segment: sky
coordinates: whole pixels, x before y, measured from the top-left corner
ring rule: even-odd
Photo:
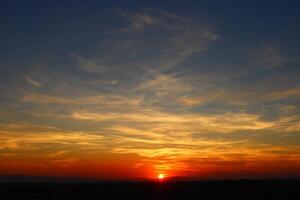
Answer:
[[[189,177],[201,179],[280,178],[300,178],[300,41],[300,5],[299,1],[235,1],[231,0],[217,1],[170,1],[123,1],[119,0],[101,1],[14,1],[2,1],[0,11],[0,175],[69,176],[109,179],[154,178],[163,173],[166,177]]]

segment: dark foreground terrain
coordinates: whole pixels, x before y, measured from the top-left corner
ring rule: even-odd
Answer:
[[[42,200],[55,199],[124,199],[152,199],[154,200],[159,199],[163,200],[170,199],[240,199],[249,199],[253,200],[262,199],[300,199],[300,181],[254,181],[244,180],[242,181],[226,181],[204,182],[144,182],[100,183],[0,183],[0,199],[38,199]]]

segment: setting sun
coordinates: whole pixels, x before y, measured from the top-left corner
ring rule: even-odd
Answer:
[[[165,175],[163,174],[159,174],[158,177],[159,180],[161,180],[165,178]]]

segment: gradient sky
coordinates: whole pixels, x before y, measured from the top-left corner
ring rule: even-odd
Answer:
[[[1,1],[0,18],[0,174],[16,174],[62,176],[78,176],[102,178],[154,178],[161,172],[167,176],[183,176],[203,179],[238,178],[267,178],[300,177],[300,41],[300,1],[170,1],[75,1],[21,1]]]

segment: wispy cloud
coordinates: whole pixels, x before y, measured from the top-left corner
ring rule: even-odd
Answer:
[[[26,76],[24,77],[27,82],[33,86],[37,87],[41,87],[43,85],[41,83],[35,80],[29,76]]]
[[[255,61],[257,65],[259,65],[261,69],[268,70],[274,68],[283,66],[288,60],[287,56],[280,47],[280,45],[276,43],[269,43],[265,45],[252,51],[253,56],[255,57]]]
[[[62,97],[52,96],[40,94],[32,93],[34,94],[30,94],[23,96],[22,101],[26,102],[37,103],[52,104],[73,105],[88,105],[92,104],[121,106],[122,105],[127,106],[131,106],[138,105],[141,100],[138,98],[132,98],[119,95],[103,95],[84,97],[72,99],[73,98]]]
[[[184,61],[189,57],[197,54],[206,50],[210,42],[218,39],[219,37],[208,23],[200,23],[186,17],[178,16],[172,13],[157,9],[148,9],[134,13],[128,13],[122,12],[121,17],[129,21],[126,27],[114,31],[106,41],[110,42],[103,42],[108,44],[102,54],[99,52],[101,56],[92,58],[85,58],[81,56],[72,55],[77,59],[79,65],[83,70],[106,73],[111,71],[112,65],[116,73],[122,70],[122,72],[133,68],[152,69],[160,70],[170,68]],[[155,38],[155,45],[153,47],[151,33],[152,31],[161,33]],[[133,38],[129,35],[133,32],[138,32],[136,37]],[[123,49],[125,43],[126,53],[119,48]]]
[[[52,158],[53,157],[58,157],[67,153],[69,151],[57,151],[59,152],[50,153],[48,156]]]
[[[146,27],[155,25],[156,24],[162,23],[160,19],[157,17],[150,14],[146,12],[138,12],[131,15],[124,12],[123,12],[119,14],[129,20],[128,28],[125,28],[124,31],[136,31],[141,32],[139,31],[144,31]]]
[[[300,86],[292,88],[290,88],[285,90],[277,91],[273,92],[268,94],[263,97],[264,100],[271,100],[282,99],[291,97],[295,97],[300,96]]]
[[[0,148],[6,148],[14,150],[31,150],[47,148],[51,147],[51,145],[55,146],[63,145],[70,146],[74,145],[79,146],[93,145],[97,140],[101,140],[102,136],[93,134],[89,135],[90,134],[85,134],[81,132],[68,131],[46,126],[37,126],[25,124],[6,124],[1,126],[0,133],[0,137],[2,142]],[[19,136],[22,135],[22,137]]]
[[[212,132],[231,132],[237,130],[256,130],[268,128],[272,127],[275,123],[261,120],[259,116],[247,114],[233,114],[229,113],[220,115],[211,115],[211,116],[195,114],[179,114],[165,113],[157,111],[149,110],[143,110],[139,111],[136,111],[132,113],[103,113],[75,112],[70,116],[75,119],[97,121],[112,121],[117,122],[121,121],[137,123],[158,123],[162,126],[166,126],[175,127],[181,126],[186,128],[187,132],[203,132],[207,131]]]

